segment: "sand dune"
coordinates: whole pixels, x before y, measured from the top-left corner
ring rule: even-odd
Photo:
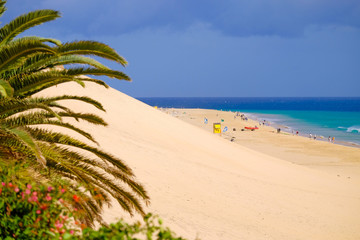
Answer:
[[[93,112],[101,116],[109,123],[109,127],[99,127],[81,123],[82,128],[92,133],[103,149],[123,159],[133,168],[138,180],[144,184],[151,198],[151,204],[146,210],[160,215],[166,224],[180,235],[193,240],[196,236],[202,239],[346,239],[360,239],[360,188],[352,182],[337,178],[329,174],[285,161],[236,144],[164,113],[140,102],[118,91],[88,84],[86,90],[74,83],[68,83],[44,91],[42,95],[54,96],[65,93],[90,96],[102,102],[107,112],[103,113],[93,107],[69,101],[72,108],[82,112]],[[104,216],[110,222],[121,217],[127,217],[120,207],[116,206],[105,211]]]

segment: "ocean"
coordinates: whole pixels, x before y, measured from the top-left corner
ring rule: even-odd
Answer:
[[[336,142],[355,144],[360,146],[360,97],[344,98],[240,98],[161,98],[154,97],[150,98],[137,98],[148,105],[166,108],[195,108],[212,109],[225,111],[242,112],[246,114],[249,118],[261,121],[265,120],[270,122],[273,126],[282,128],[282,130],[290,132],[295,131],[299,131],[300,135],[309,136],[309,134],[316,135],[321,139],[326,140],[330,137],[335,137]]]

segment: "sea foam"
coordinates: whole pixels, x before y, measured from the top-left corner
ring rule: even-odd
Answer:
[[[347,128],[346,132],[359,133],[360,133],[360,126],[352,126],[348,128]]]

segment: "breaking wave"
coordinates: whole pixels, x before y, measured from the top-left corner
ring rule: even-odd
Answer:
[[[344,128],[340,128],[342,129],[346,129],[346,132],[355,133],[360,133],[360,126],[350,126],[352,127]]]

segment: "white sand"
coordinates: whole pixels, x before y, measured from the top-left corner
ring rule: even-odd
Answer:
[[[74,110],[85,112],[93,112],[101,116],[109,123],[109,127],[100,127],[81,122],[80,127],[92,133],[103,149],[123,159],[133,168],[138,180],[144,184],[151,198],[151,204],[146,210],[160,215],[164,220],[165,224],[181,236],[193,239],[197,236],[202,239],[274,239],[278,240],[313,239],[360,239],[360,187],[353,182],[333,176],[324,172],[297,165],[284,160],[260,153],[229,141],[157,110],[113,89],[106,89],[89,83],[85,90],[75,83],[59,85],[55,88],[44,91],[42,95],[76,94],[90,96],[102,102],[108,113],[102,113],[93,107],[73,102],[69,103]],[[105,211],[104,216],[109,223],[117,218],[128,216],[117,205]]]

